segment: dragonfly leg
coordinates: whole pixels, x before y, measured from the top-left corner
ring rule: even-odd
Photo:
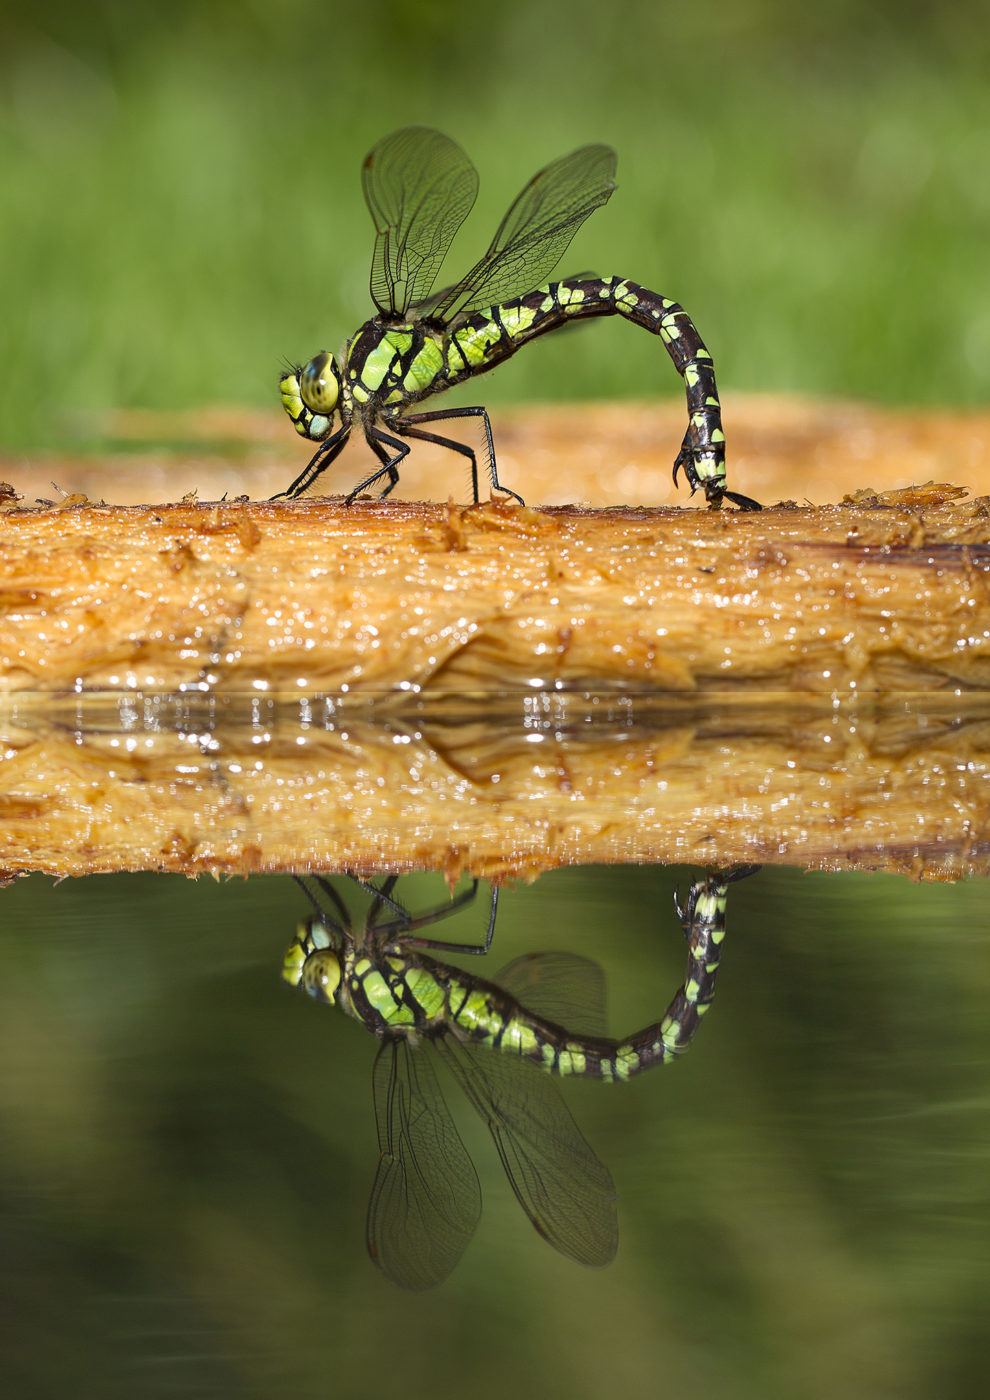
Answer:
[[[302,877],[294,874],[292,877],[302,890],[311,904],[318,919],[342,932],[351,920],[345,905],[337,892],[325,877],[318,875],[309,876],[333,905],[339,917],[339,922],[331,919],[325,906],[321,904]]]
[[[305,492],[333,462],[343,449],[349,435],[350,425],[340,428],[337,432],[323,442],[305,468],[287,489],[272,496],[271,500],[296,498]]]
[[[392,895],[400,876],[391,874],[379,884],[346,870],[347,877],[373,899],[367,915],[367,925],[378,935],[396,934],[405,935],[449,917],[474,901],[479,882],[475,877],[468,887],[452,899],[418,914],[413,914]],[[409,947],[443,949],[459,953],[483,955],[489,951],[492,942],[497,913],[498,887],[493,883],[491,887],[491,899],[486,938],[483,945],[461,943],[427,938],[413,937],[404,940]],[[346,920],[346,911],[340,896],[325,876],[315,875],[313,879]],[[322,916],[321,907],[302,880],[295,877],[317,911]],[[395,916],[386,922],[381,915],[390,911]]]
[[[380,468],[361,481],[347,496],[347,504],[351,504],[362,492],[386,475],[388,479],[388,483],[380,494],[379,500],[387,497],[397,484],[399,479],[398,465],[410,452],[409,446],[376,427],[366,429],[366,439],[382,464]],[[389,453],[389,448],[394,449],[394,453]]]
[[[485,941],[483,945],[452,942],[427,938],[416,937],[408,941],[411,947],[429,949],[441,949],[462,954],[479,955],[487,955],[492,943],[497,915],[498,899],[498,886],[492,882],[489,915]],[[476,878],[469,889],[450,903],[417,918],[410,923],[408,927],[420,927],[441,918],[446,917],[464,904],[472,901],[475,897],[478,883]]]
[[[493,490],[501,491],[525,505],[522,497],[512,489],[502,485],[498,478],[492,431],[487,411],[482,406],[475,406],[406,415],[392,424],[398,432],[445,446],[470,458],[472,465],[472,479],[475,504],[479,501],[477,461],[475,452],[464,444],[437,435],[425,433],[407,426],[456,418],[469,417],[481,417],[485,435],[489,474]]]
[[[451,900],[414,916],[393,899],[387,901],[400,916],[387,924],[375,922],[376,933],[394,932],[405,935],[449,917],[475,900],[479,881],[475,877],[466,889]],[[416,936],[404,939],[408,946],[423,949],[442,949],[463,954],[484,955],[490,950],[497,916],[498,896],[498,886],[492,882],[489,915],[485,941],[482,945],[474,943],[462,943]],[[359,881],[366,888],[375,888]]]
[[[442,446],[469,458],[471,465],[472,486],[474,503],[479,504],[478,474],[476,453],[470,447],[455,440],[408,425],[408,420],[398,419],[393,425],[402,435]]]
[[[371,881],[366,881],[348,871],[349,878],[356,882],[359,886],[374,896],[373,902],[367,916],[367,920],[369,927],[377,926],[380,911],[385,905],[405,916],[405,911],[401,905],[391,897],[393,889],[399,878],[398,874],[391,874],[383,882],[381,886],[375,886]]]

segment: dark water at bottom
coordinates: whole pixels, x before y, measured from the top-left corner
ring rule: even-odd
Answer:
[[[364,1214],[378,1153],[370,1092],[375,1043],[359,1025],[292,995],[278,980],[283,951],[306,904],[284,877],[218,884],[155,876],[105,877],[59,885],[34,877],[0,892],[0,1311],[5,1393],[13,1396],[290,1397],[452,1394],[501,1397],[512,1385],[548,1395],[689,1394],[694,1397],[968,1397],[983,1394],[990,1304],[990,916],[984,884],[916,886],[896,877],[809,875],[769,868],[732,890],[718,998],[685,1059],[624,1086],[565,1083],[564,1097],[619,1188],[620,1247],[613,1266],[588,1271],[555,1254],[525,1222],[484,1131],[451,1086],[448,1097],[483,1184],[481,1225],[450,1281],[429,1294],[405,1295],[379,1276],[364,1252]],[[695,871],[611,867],[559,872],[503,894],[493,965],[535,949],[558,948],[596,958],[608,972],[610,1033],[621,1036],[657,1017],[683,975],[684,951],[670,897]]]

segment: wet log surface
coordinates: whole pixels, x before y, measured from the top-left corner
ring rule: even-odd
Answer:
[[[822,508],[777,507],[754,513],[684,509],[537,510],[493,503],[471,508],[387,502],[321,502],[9,510],[0,520],[0,692],[177,689],[449,693],[512,688],[690,691],[746,688],[838,692],[990,686],[990,501],[954,500],[952,488],[929,487]]]

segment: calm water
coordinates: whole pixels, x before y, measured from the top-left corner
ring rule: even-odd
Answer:
[[[359,1025],[293,994],[278,979],[284,947],[307,906],[288,878],[216,883],[146,875],[54,883],[34,876],[0,892],[0,1116],[3,1357],[9,1395],[268,1397],[459,1394],[500,1397],[513,1385],[551,1395],[687,1393],[694,1397],[973,1396],[983,1393],[990,1298],[990,917],[984,884],[914,886],[897,877],[808,875],[770,868],[731,890],[728,935],[717,1002],[685,1059],[625,1086],[564,1084],[568,1105],[618,1184],[621,1241],[614,1265],[588,1271],[555,1254],[531,1229],[510,1191],[489,1138],[452,1085],[448,1097],[482,1179],[485,1212],[454,1276],[435,1292],[407,1296],[382,1279],[364,1253],[364,1213],[378,1155],[370,1086],[376,1044]],[[558,872],[505,893],[488,974],[522,952],[559,947],[597,958],[608,972],[610,1033],[622,1036],[656,1018],[683,976],[684,948],[670,898],[696,871],[612,867]],[[449,936],[470,937],[483,912],[476,906]],[[425,879],[403,890],[429,902],[442,887]]]

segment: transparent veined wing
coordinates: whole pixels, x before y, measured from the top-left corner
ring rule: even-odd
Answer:
[[[384,1041],[374,1064],[374,1099],[381,1156],[369,1204],[367,1231],[368,1251],[379,1268],[399,1286],[416,1290],[428,1289],[444,1280],[460,1260],[481,1215],[481,1195],[476,1172],[452,1120],[428,1056],[411,1048],[404,1039]]]
[[[478,176],[469,158],[455,142],[438,131],[423,127],[407,127],[380,140],[365,159],[362,171],[363,192],[377,231],[371,274],[371,295],[379,311],[386,316],[403,316],[410,304],[427,298],[454,236],[472,208],[478,188]]]
[[[530,1063],[478,1043],[462,1042],[449,1033],[435,1042],[470,1101],[489,1128],[513,1190],[537,1231],[560,1252],[578,1262],[602,1267],[614,1258],[618,1241],[616,1194],[611,1176],[578,1129],[553,1080]]]
[[[523,955],[503,968],[493,980],[511,995],[526,1010],[582,1036],[601,1037],[606,1036],[605,995],[605,977],[601,966],[592,960],[566,952],[542,952]]]
[[[610,147],[590,144],[556,160],[537,173],[522,190],[506,214],[488,251],[459,283],[432,299],[427,313],[444,323],[494,304],[511,300],[537,288],[546,280],[586,218],[609,199],[615,187],[616,154]]]

